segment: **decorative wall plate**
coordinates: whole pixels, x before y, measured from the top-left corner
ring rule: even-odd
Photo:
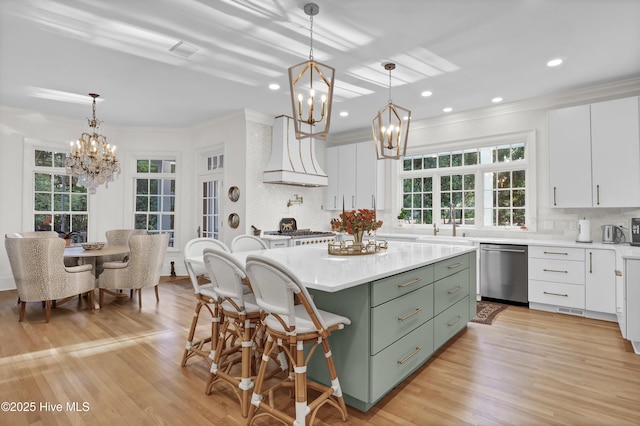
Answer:
[[[238,187],[234,186],[233,186],[229,188],[228,195],[229,199],[233,202],[235,202],[239,200],[240,195],[240,191]]]
[[[236,228],[239,226],[240,222],[240,218],[238,214],[234,213],[233,213],[228,216],[228,223],[231,228]]]

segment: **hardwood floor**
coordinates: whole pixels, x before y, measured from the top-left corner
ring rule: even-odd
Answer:
[[[221,385],[217,393],[207,396],[204,392],[208,371],[205,361],[193,359],[183,368],[180,364],[195,303],[192,291],[173,284],[162,283],[160,287],[160,302],[156,304],[153,289],[144,289],[142,310],[138,312],[136,300],[107,298],[102,310],[91,311],[73,301],[51,311],[51,323],[44,324],[44,311],[39,304],[28,304],[24,322],[19,323],[16,291],[0,292],[0,400],[16,403],[35,403],[35,410],[26,412],[0,412],[0,425],[236,425],[245,423],[238,411],[239,406],[230,390]],[[634,354],[629,343],[621,338],[617,324],[509,306],[491,326],[471,323],[456,339],[367,413],[349,408],[349,420],[345,424],[338,419],[336,410],[326,406],[320,410],[316,424],[383,425],[640,425],[640,356]],[[208,327],[206,319],[199,328],[206,333]],[[78,403],[76,412],[67,408],[74,402]],[[62,404],[61,411],[54,411],[56,404]]]

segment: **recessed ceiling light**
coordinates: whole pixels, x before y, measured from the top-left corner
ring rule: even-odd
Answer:
[[[350,114],[346,111],[342,111],[338,114],[342,117],[346,117]]]
[[[276,83],[273,83],[269,84],[269,89],[272,90],[278,90],[280,89],[280,85]]]
[[[443,107],[443,112],[450,112],[454,109],[450,107],[445,107],[444,109]]]
[[[553,59],[547,62],[547,66],[550,67],[555,67],[561,65],[563,62],[563,60],[559,58],[555,58],[557,59]]]
[[[493,103],[499,103],[503,101],[503,98],[501,97],[494,97],[492,100]]]
[[[181,57],[187,58],[191,56],[198,51],[198,48],[183,41],[179,41],[168,50]]]
[[[428,97],[432,95],[432,92],[430,91],[423,91],[421,94],[422,97]]]

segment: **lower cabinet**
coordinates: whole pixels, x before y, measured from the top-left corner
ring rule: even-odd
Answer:
[[[475,252],[472,252],[335,293],[310,290],[316,304],[319,308],[347,316],[352,324],[332,334],[329,339],[336,368],[346,403],[362,411],[366,411],[431,357],[436,350],[466,327],[471,314],[475,314]],[[321,350],[316,350],[308,367],[308,374],[313,379],[328,384],[328,372]]]
[[[588,249],[572,247],[544,246],[529,246],[528,270],[529,282],[529,304],[530,308],[577,315],[612,321],[616,321],[616,292],[615,269],[615,251],[607,249]]]

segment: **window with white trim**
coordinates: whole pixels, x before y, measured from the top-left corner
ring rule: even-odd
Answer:
[[[457,149],[441,150],[416,154],[404,158],[400,173],[401,189],[401,208],[407,212],[409,220],[416,225],[434,225],[455,223],[476,228],[528,228],[530,203],[527,202],[529,188],[528,179],[531,179],[528,144],[532,144],[526,133],[515,137],[490,139],[458,145]]]
[[[77,186],[77,177],[67,176],[64,165],[65,153],[46,149],[34,149],[33,176],[33,215],[34,231],[45,231],[54,230],[62,236],[71,238],[73,242],[86,242],[89,220],[87,188]]]
[[[134,177],[135,200],[134,225],[135,229],[143,229],[152,234],[157,233],[170,233],[169,246],[173,248],[175,224],[176,176],[176,159],[137,159],[136,164],[136,171]]]

